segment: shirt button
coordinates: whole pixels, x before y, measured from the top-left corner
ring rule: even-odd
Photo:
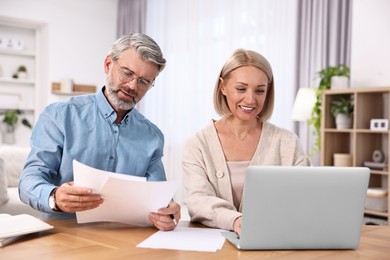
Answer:
[[[109,157],[110,161],[111,160],[115,158],[112,156]]]
[[[217,171],[216,174],[217,178],[222,178],[224,175],[225,174],[221,171]]]

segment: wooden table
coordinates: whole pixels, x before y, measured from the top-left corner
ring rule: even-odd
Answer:
[[[269,258],[288,259],[390,259],[390,226],[364,226],[362,231],[361,244],[357,250],[302,250],[280,251],[240,251],[226,240],[222,249],[214,253],[207,252],[185,251],[158,249],[136,248],[138,244],[158,230],[151,228],[140,228],[118,223],[99,223],[77,224],[74,219],[44,219],[44,221],[54,226],[54,229],[38,233],[28,235],[0,249],[0,259],[29,259],[33,260],[56,259],[148,259],[195,259],[199,260],[208,259],[265,259]],[[198,227],[185,221],[179,223],[180,226]]]

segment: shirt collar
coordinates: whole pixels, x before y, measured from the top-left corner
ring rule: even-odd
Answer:
[[[96,93],[96,98],[99,109],[103,115],[106,119],[111,118],[109,117],[114,116],[114,119],[112,120],[113,122],[116,118],[116,113],[115,111],[110,104],[104,94],[104,92],[105,86],[103,86],[101,90]],[[130,110],[123,119],[122,122],[125,122],[127,125],[129,115],[132,110]]]

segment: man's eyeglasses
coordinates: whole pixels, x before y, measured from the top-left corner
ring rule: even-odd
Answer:
[[[148,90],[154,83],[154,81],[149,80],[145,78],[138,78],[133,71],[132,71],[125,67],[120,66],[120,65],[116,60],[115,63],[117,63],[119,67],[118,79],[122,82],[126,84],[132,82],[135,78],[137,81],[137,87],[142,90]]]

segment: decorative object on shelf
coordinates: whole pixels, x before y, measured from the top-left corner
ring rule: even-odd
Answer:
[[[373,154],[372,155],[372,161],[365,161],[363,164],[364,166],[369,168],[373,170],[381,170],[379,171],[387,170],[387,165],[385,156],[382,150],[374,150]]]
[[[349,88],[349,77],[343,75],[341,76],[332,76],[331,81],[331,89],[342,89]]]
[[[374,150],[372,157],[372,160],[375,162],[383,162],[385,161],[385,157],[383,152],[380,150]]]
[[[343,167],[351,167],[352,165],[352,156],[351,154],[343,153],[337,153],[333,154],[333,164],[334,166]]]
[[[17,51],[21,51],[24,50],[24,43],[22,40],[9,38],[1,38],[0,36],[0,49],[13,50]]]
[[[0,111],[0,115],[4,117],[2,121],[5,125],[1,127],[2,133],[2,139],[3,143],[11,144],[15,143],[15,131],[17,124],[19,120],[19,116],[24,112],[18,109],[8,109],[10,110],[6,110]],[[21,121],[22,124],[27,127],[31,129],[32,127],[31,123],[25,118],[24,117]]]
[[[74,83],[72,79],[63,79],[60,83],[60,91],[64,93],[70,93],[74,91]]]
[[[378,187],[374,188],[368,188],[367,193],[367,195],[365,203],[365,207],[367,210],[371,210],[384,212],[388,211],[388,190],[384,188]]]
[[[387,169],[387,164],[384,162],[377,162],[369,161],[365,161],[363,164],[363,166],[370,168],[372,170],[374,170],[383,171]]]
[[[336,121],[336,128],[339,129],[348,129],[352,127],[352,116],[354,108],[353,103],[350,96],[347,96],[341,95],[338,100],[333,101],[331,107],[331,112],[334,117],[335,117]]]
[[[388,119],[371,119],[370,122],[370,130],[381,131],[387,131],[388,129]]]
[[[320,77],[320,82],[318,87],[316,91],[316,101],[315,105],[313,109],[311,118],[308,124],[313,126],[315,130],[314,134],[316,138],[315,141],[315,145],[312,152],[319,151],[320,147],[321,140],[320,136],[321,120],[321,105],[322,107],[321,97],[324,90],[330,89],[331,85],[331,78],[334,76],[345,76],[349,78],[350,74],[350,68],[342,64],[335,66],[330,66],[324,69],[320,70],[316,75]]]
[[[13,78],[24,79],[28,78],[27,77],[27,70],[26,66],[22,65],[21,64],[16,72],[16,73],[13,74]]]

